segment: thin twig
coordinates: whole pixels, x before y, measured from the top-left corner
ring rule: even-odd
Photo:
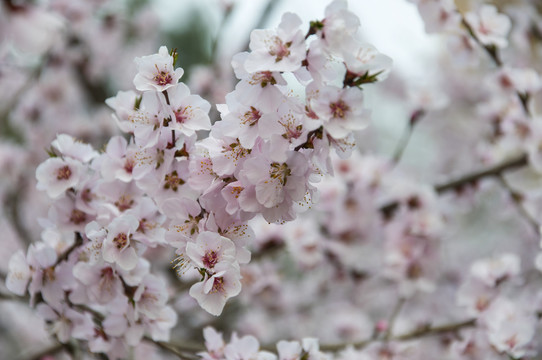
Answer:
[[[197,357],[194,353],[188,352],[190,353],[187,353],[181,349],[180,349],[174,345],[167,342],[154,341],[150,338],[146,338],[146,340],[148,340],[155,344],[159,347],[167,351],[176,355],[179,359],[183,360],[196,359],[200,357],[198,355]]]
[[[422,337],[438,335],[445,333],[451,332],[455,332],[467,327],[471,327],[476,325],[476,319],[471,319],[465,321],[438,326],[432,327],[430,326],[421,328],[408,333],[403,334],[392,338],[392,340],[399,341],[404,341],[418,338]]]
[[[80,246],[81,246],[83,242],[83,238],[79,232],[75,232],[75,240],[73,244],[59,257],[58,258],[56,262],[53,266],[56,266],[63,261],[67,260],[70,254],[76,249]]]
[[[470,25],[461,13],[462,23],[471,37],[479,46],[483,48],[493,61],[497,67],[502,68],[503,64],[499,54],[498,49],[495,45],[487,45],[482,43]],[[522,105],[524,111],[527,116],[529,116],[528,101],[529,95],[526,93],[522,93],[516,90],[516,94]]]
[[[391,341],[404,341],[431,336],[439,335],[450,332],[456,332],[464,328],[476,326],[476,318],[456,323],[452,323],[433,327],[429,325],[398,336],[392,336],[388,339],[367,339],[362,341],[351,343],[347,343],[324,345],[326,344],[320,346],[320,350],[328,352],[337,352],[342,350],[349,346],[359,349],[364,347],[369,344],[374,342]]]
[[[525,166],[529,163],[526,154],[518,157],[484,170],[465,175],[455,180],[435,186],[435,191],[440,194],[452,190],[457,190],[467,185],[470,185],[484,178],[499,176],[502,173],[506,171]]]
[[[467,174],[449,182],[434,186],[434,190],[439,194],[451,191],[458,191],[483,179],[498,176],[506,171],[525,166],[529,163],[526,155],[522,155],[518,157],[504,162],[487,169]],[[399,205],[398,201],[393,201],[380,207],[380,211],[387,216],[391,216],[395,211]]]
[[[425,114],[425,110],[417,110],[412,114],[406,127],[400,139],[394,152],[393,159],[393,163],[396,164],[400,161],[407,146],[409,142],[415,126],[419,121],[424,114]]]
[[[498,67],[502,67],[503,64],[501,60],[496,47],[483,44],[475,33],[471,26],[470,25],[466,20],[462,14],[461,15],[462,21],[462,25],[464,26],[471,37],[479,46],[483,48],[493,61]]]
[[[391,339],[393,332],[393,328],[396,320],[406,300],[405,298],[401,297],[397,302],[397,303],[392,312],[389,319],[388,320],[388,327],[384,336],[384,341],[388,341]]]
[[[513,189],[506,180],[502,174],[499,174],[498,179],[500,183],[503,187],[509,194],[517,209],[520,214],[529,224],[533,228],[535,235],[540,235],[540,226],[537,220],[529,213],[525,207],[523,202],[524,198],[523,195]]]

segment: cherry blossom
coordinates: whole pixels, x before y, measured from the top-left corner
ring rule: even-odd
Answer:
[[[466,20],[472,28],[480,42],[486,45],[493,45],[500,48],[504,48],[508,45],[508,41],[506,37],[511,29],[511,22],[509,17],[503,14],[499,14],[496,7],[488,4],[484,4],[479,8],[477,12],[470,12],[465,15]]]
[[[184,73],[182,68],[173,69],[173,56],[170,55],[166,47],[162,46],[159,50],[158,54],[151,55],[135,59],[138,69],[138,73],[133,80],[137,90],[143,91],[147,90],[164,91],[173,86],[177,83]]]

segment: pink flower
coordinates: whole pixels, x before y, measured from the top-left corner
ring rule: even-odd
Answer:
[[[36,170],[36,178],[38,181],[37,188],[40,190],[45,190],[50,198],[59,198],[65,191],[78,185],[83,176],[84,169],[82,164],[78,161],[70,158],[61,159],[63,158],[54,157],[48,159],[44,162],[40,164]]]
[[[241,290],[240,275],[239,267],[226,262],[215,265],[213,276],[206,273],[203,281],[194,284],[190,289],[189,294],[196,299],[199,305],[205,310],[211,314],[217,316],[221,314],[228,299],[239,294]]]
[[[134,244],[130,241],[133,233],[136,232],[139,226],[139,221],[132,215],[123,215],[114,219],[107,227],[108,233],[106,238],[103,242],[103,257],[105,261],[112,263],[117,263],[123,270],[131,270],[137,265],[138,257]]]
[[[231,240],[214,232],[205,231],[198,234],[196,241],[187,243],[186,248],[186,253],[194,264],[199,268],[212,269],[222,262],[231,263],[235,263],[235,245]]]
[[[138,71],[134,79],[134,84],[137,90],[144,91],[163,91],[177,84],[185,71],[181,68],[173,69],[173,57],[168,52],[167,47],[161,46],[158,53],[134,59],[137,65]]]
[[[170,105],[170,110],[172,113],[168,128],[180,131],[189,137],[199,130],[210,130],[211,126],[210,120],[208,115],[210,108],[210,104],[198,95],[191,95],[190,90],[185,84],[179,83],[172,87],[168,90]]]
[[[281,22],[276,30],[253,30],[250,37],[250,48],[252,52],[248,56],[244,65],[247,72],[250,73],[266,71],[294,71],[300,68],[302,60],[305,59],[305,47],[304,36],[302,32],[299,28],[301,24],[301,20],[297,15],[290,13],[285,13],[282,17]]]
[[[323,122],[324,128],[333,138],[340,139],[344,138],[350,134],[353,130],[360,130],[368,126],[370,111],[362,107],[363,101],[363,95],[362,90],[354,87],[344,88],[340,88],[333,86],[322,86],[315,96],[309,97],[309,103],[313,111]],[[312,87],[306,91],[315,89]]]
[[[12,292],[18,295],[22,296],[26,293],[26,289],[32,275],[32,271],[29,265],[26,261],[26,258],[22,250],[19,250],[10,258],[9,263],[9,270],[8,275],[6,279],[6,287]]]
[[[511,28],[511,20],[507,15],[499,14],[497,8],[493,5],[483,4],[476,13],[470,12],[465,15],[465,19],[472,28],[475,34],[482,44],[487,45],[494,45],[500,48],[504,48],[508,45],[508,41],[506,37]]]

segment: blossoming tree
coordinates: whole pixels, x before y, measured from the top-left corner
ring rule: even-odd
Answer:
[[[236,54],[231,61],[237,84],[220,103],[212,105],[183,82],[183,50],[160,46],[157,53],[136,56],[133,87],[105,100],[111,117],[103,121],[104,138],[95,128],[87,133],[96,147],[56,125],[53,139],[43,139],[38,130],[20,135],[8,119],[4,127],[11,136],[27,137],[28,151],[6,144],[2,156],[2,170],[17,173],[2,186],[13,229],[28,248],[13,251],[8,266],[2,300],[26,302],[46,325],[52,346],[32,357],[40,360],[59,357],[119,359],[166,358],[221,360],[400,359],[533,359],[540,354],[542,255],[537,255],[541,214],[540,181],[542,83],[535,60],[541,49],[542,15],[527,1],[503,8],[474,2],[463,8],[451,0],[414,0],[428,33],[443,33],[449,43],[448,58],[455,70],[443,75],[447,85],[436,91],[406,86],[411,114],[393,155],[375,154],[356,144],[361,130],[371,127],[371,111],[364,98],[373,94],[392,97],[399,80],[393,74],[392,59],[361,39],[360,21],[345,0],[333,0],[320,18],[305,25],[295,13],[284,13],[277,28],[252,30],[247,51]],[[16,44],[26,31],[21,24],[62,32],[56,13],[70,20],[69,40],[58,49],[49,44],[40,52],[52,65],[53,86],[61,74],[97,94],[95,75],[114,66],[98,55],[85,60],[76,56],[83,47],[91,54],[100,50],[82,24],[93,8],[55,0],[50,8],[7,1],[3,26]],[[459,175],[442,157],[438,175],[446,180],[431,183],[405,165],[411,134],[435,115],[451,122],[472,111],[465,141],[448,148],[450,155],[468,146],[472,159],[464,162],[472,168]],[[98,100],[59,92],[65,85],[59,89],[20,88],[18,96],[28,99],[11,116],[53,117],[72,107],[89,116],[84,104]],[[476,237],[460,244],[458,233],[462,216],[494,227],[511,217],[517,229],[502,252],[496,243],[481,252]],[[37,235],[23,226],[17,208],[27,172],[35,172],[37,195],[48,206],[33,221],[42,228]],[[499,190],[503,198],[490,219],[477,219],[472,209]],[[35,157],[33,142],[51,141],[45,161],[25,169],[23,157]],[[28,74],[29,85],[48,68]],[[38,125],[47,133],[51,118]],[[445,138],[447,132],[441,129],[430,135]],[[122,48],[125,37],[112,38]],[[56,98],[65,110],[55,109]]]

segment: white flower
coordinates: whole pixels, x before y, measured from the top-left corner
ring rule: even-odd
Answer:
[[[481,281],[488,286],[493,287],[498,285],[502,281],[519,274],[520,270],[520,260],[518,256],[514,254],[503,254],[498,257],[479,260],[472,264],[470,271],[471,275]]]
[[[335,0],[325,8],[325,17],[322,23],[323,26],[321,36],[322,39],[326,45],[327,51],[336,52],[343,46],[343,41],[348,40],[358,31],[360,24],[359,18],[347,9],[347,0]]]
[[[110,139],[107,145],[105,153],[101,157],[100,169],[103,180],[110,181],[117,179],[124,182],[130,182],[133,178],[134,167],[138,166],[137,151],[133,144],[128,145],[126,139],[121,136],[115,136]],[[138,177],[143,176],[140,172]]]
[[[260,346],[258,340],[254,337],[249,335],[240,338],[234,333],[229,344],[225,347],[224,354],[226,360],[254,359],[255,360],[276,360],[276,356],[273,354],[266,351],[259,351]]]
[[[95,301],[100,304],[106,304],[122,293],[122,284],[115,270],[109,264],[99,263],[91,264],[87,262],[78,262],[73,269],[73,276],[77,279],[84,285],[85,292],[90,300]]]
[[[68,135],[64,134],[59,134],[55,140],[50,144],[59,151],[61,155],[70,157],[74,159],[78,160],[84,163],[89,161],[98,156],[98,153],[93,149],[91,145],[75,140],[74,138]]]
[[[506,15],[498,13],[497,8],[493,5],[485,4],[480,7],[477,13],[470,12],[465,15],[465,19],[471,27],[475,34],[482,44],[487,45],[494,45],[500,48],[505,48],[508,44],[506,37],[511,27],[511,19]]]
[[[205,360],[213,360],[220,359],[223,357],[225,345],[222,335],[223,334],[218,332],[213,328],[209,326],[203,329],[203,333],[205,341],[205,347],[208,352],[197,353]]]
[[[32,275],[32,271],[26,261],[26,258],[21,249],[14,254],[12,256],[9,261],[9,270],[8,275],[6,279],[6,287],[12,292],[16,294],[21,296],[25,294],[28,283],[30,280]]]
[[[209,130],[211,127],[210,119],[208,115],[210,108],[210,103],[197,95],[191,95],[190,90],[184,83],[177,84],[168,90],[171,112],[173,113],[171,117],[172,119],[168,126],[171,129],[178,130],[188,136],[192,135],[198,130]]]
[[[168,52],[167,47],[161,46],[157,55],[155,54],[134,59],[138,68],[138,73],[133,80],[137,90],[144,91],[164,91],[178,83],[185,71],[181,68],[173,69],[173,57]]]
[[[248,56],[244,64],[247,72],[252,73],[266,71],[295,71],[301,67],[302,60],[305,59],[306,52],[303,32],[299,28],[301,24],[301,20],[297,15],[290,13],[285,13],[282,17],[281,22],[276,30],[253,30],[250,37],[250,48],[252,52]]]
[[[79,161],[69,158],[62,159],[62,158],[55,157],[48,159],[44,162],[40,164],[36,170],[36,178],[38,181],[37,188],[40,190],[45,190],[50,198],[59,198],[64,192],[70,188],[76,187],[83,175],[83,166]]]
[[[528,313],[522,305],[503,298],[498,298],[491,306],[484,316],[488,329],[488,334],[489,342],[500,352],[505,352],[509,354],[514,358],[520,358],[533,354],[528,347],[535,334],[538,320],[534,314]]]
[[[195,265],[201,268],[212,269],[220,263],[222,262],[233,263],[235,260],[235,244],[229,239],[211,231],[205,231],[198,234],[196,241],[187,243],[185,251]]]
[[[369,44],[360,42],[352,38],[350,41],[344,41],[344,45],[342,50],[346,67],[350,73],[360,76],[376,76],[379,81],[384,80],[388,76],[392,66],[392,59],[386,55],[382,54],[373,46]]]
[[[135,107],[138,99],[138,95],[133,91],[119,91],[116,96],[106,99],[106,104],[114,110],[115,110],[115,114],[113,116],[117,123],[121,131],[126,132],[133,132],[134,125],[130,119],[132,117],[133,117],[137,109]]]
[[[137,264],[138,256],[134,247],[130,240],[133,233],[136,232],[139,226],[139,221],[133,215],[123,215],[114,219],[107,228],[108,232],[106,239],[103,242],[103,257],[105,261],[112,263],[117,263],[123,270],[132,270]]]
[[[216,316],[220,315],[228,299],[239,294],[241,290],[240,273],[239,267],[234,266],[226,262],[223,262],[216,265],[214,269],[216,272],[212,275],[205,274],[205,279],[201,282],[196,283],[190,288],[189,295],[196,299],[199,305],[205,310],[211,314]]]
[[[308,95],[310,105],[315,114],[323,121],[324,128],[333,138],[340,139],[344,138],[350,134],[353,130],[360,130],[366,127],[369,122],[369,110],[362,107],[363,101],[363,95],[362,90],[355,87],[343,88],[332,86],[324,86],[317,89],[313,86],[307,88],[307,91],[315,91],[315,96]]]
[[[164,280],[148,273],[143,279],[136,291],[133,297],[136,309],[138,312],[143,314],[150,319],[155,319],[159,317],[163,308],[165,307],[168,296]]]
[[[434,33],[447,31],[451,32],[453,31],[457,32],[458,29],[461,22],[461,16],[457,11],[457,9],[453,0],[431,0],[427,1],[420,1],[418,4],[418,9],[425,24],[425,29],[427,33]]]

